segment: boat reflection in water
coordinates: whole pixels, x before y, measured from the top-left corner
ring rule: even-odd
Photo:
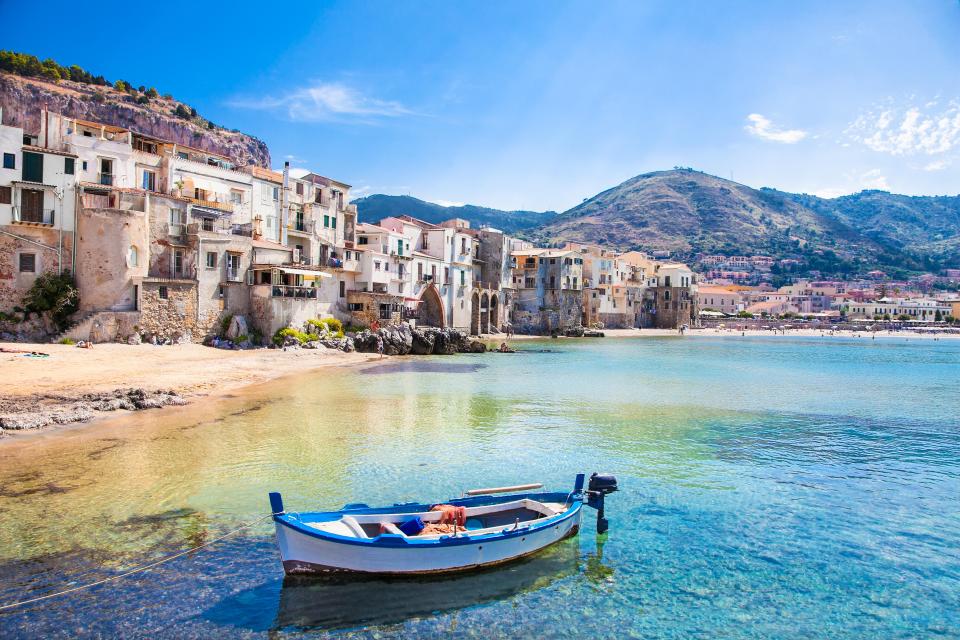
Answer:
[[[581,569],[578,539],[574,538],[560,542],[530,557],[497,567],[464,574],[452,574],[429,577],[361,577],[338,574],[305,577],[289,576],[284,579],[274,629],[319,629],[326,630],[400,623],[410,618],[441,614],[505,599],[521,594],[545,588],[562,579],[576,575]]]

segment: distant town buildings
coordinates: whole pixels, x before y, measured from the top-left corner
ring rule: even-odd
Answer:
[[[334,317],[355,326],[402,322],[463,329],[475,334],[508,330],[541,333],[560,332],[579,326],[675,328],[698,319],[697,277],[685,264],[659,261],[640,252],[621,253],[598,246],[536,247],[491,228],[473,229],[467,220],[454,219],[436,225],[404,215],[359,224],[356,207],[350,203],[350,185],[318,174],[237,165],[228,157],[141,134],[122,127],[43,112],[38,133],[3,125],[0,112],[0,310],[14,309],[41,273],[72,273],[81,294],[72,334],[99,341],[145,335],[194,342],[218,334],[232,317],[243,317],[253,340],[314,318]],[[773,259],[756,256],[759,265]]]

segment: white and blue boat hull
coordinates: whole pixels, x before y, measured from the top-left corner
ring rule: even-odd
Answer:
[[[452,535],[418,537],[385,533],[368,537],[333,534],[326,526],[336,519],[372,521],[379,517],[396,519],[404,514],[430,511],[430,505],[401,505],[385,508],[370,508],[365,505],[349,505],[341,511],[316,513],[284,513],[278,495],[274,511],[277,541],[285,572],[290,574],[334,572],[353,572],[373,574],[415,575],[463,571],[496,565],[527,556],[577,533],[581,525],[583,501],[570,493],[540,493],[498,497],[482,496],[452,500],[448,504],[467,507],[493,508],[510,501],[536,505],[553,504],[556,512],[527,522],[472,531],[463,529]]]

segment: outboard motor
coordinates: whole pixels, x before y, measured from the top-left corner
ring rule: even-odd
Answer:
[[[617,481],[616,477],[611,474],[602,474],[594,472],[590,477],[586,494],[588,499],[587,505],[597,510],[597,534],[604,533],[608,530],[609,524],[605,517],[604,506],[604,502],[605,496],[618,490]]]

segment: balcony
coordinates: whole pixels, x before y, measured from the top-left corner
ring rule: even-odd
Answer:
[[[53,226],[55,222],[55,210],[51,209],[42,209],[32,208],[28,209],[18,206],[13,208],[12,222],[15,224],[45,226]]]
[[[242,274],[240,269],[228,266],[226,269],[226,280],[229,282],[242,282]]]
[[[210,200],[188,197],[185,199],[194,205],[228,213],[232,213],[234,209],[234,204],[229,202],[222,202],[215,200]]]
[[[222,219],[204,219],[200,222],[195,222],[187,224],[187,231],[188,235],[197,235],[201,233],[206,233],[224,235],[231,235],[233,231],[233,226],[228,220]]]
[[[289,226],[288,224],[288,231],[292,233],[296,233],[304,235],[312,235],[315,228],[315,221],[311,220],[304,220],[293,220]]]
[[[272,297],[290,299],[313,300],[317,299],[317,288],[313,287],[282,285],[271,285]]]

